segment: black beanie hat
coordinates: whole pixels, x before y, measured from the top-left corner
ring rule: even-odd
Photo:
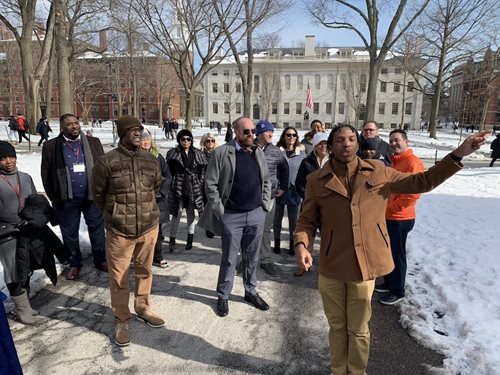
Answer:
[[[116,120],[117,128],[117,132],[120,139],[122,139],[126,134],[128,129],[139,127],[142,129],[144,128],[138,118],[135,117],[130,115],[125,115],[120,117]]]
[[[8,142],[4,141],[0,141],[0,159],[8,157],[12,157],[17,158],[16,151],[14,147]]]
[[[378,150],[378,142],[374,139],[369,138],[365,138],[362,142],[361,145],[361,149],[362,151],[367,150]]]
[[[185,129],[181,129],[177,134],[177,143],[180,144],[181,140],[181,138],[187,136],[192,138],[193,140],[193,136],[192,134],[189,130]]]

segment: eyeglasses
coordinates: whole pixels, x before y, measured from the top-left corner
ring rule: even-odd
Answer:
[[[286,136],[289,138],[296,138],[297,136],[297,134],[293,133],[286,133]]]
[[[192,140],[192,138],[190,137],[183,137],[179,140],[181,140],[181,142],[191,142]]]
[[[144,130],[144,128],[140,127],[133,127],[135,128],[130,128],[127,130],[131,133],[135,133],[142,134]]]
[[[364,129],[363,130],[363,131],[368,132],[373,132],[377,130],[377,128],[366,128]]]
[[[206,138],[205,143],[209,142],[210,143],[215,143],[215,140],[213,139],[207,139]]]
[[[244,135],[256,134],[254,133],[256,132],[255,128],[253,129],[243,129],[243,131],[242,131]]]

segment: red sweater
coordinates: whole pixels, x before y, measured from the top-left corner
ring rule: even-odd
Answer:
[[[396,194],[392,194],[388,202],[386,212],[386,220],[395,220],[399,221],[404,220],[410,220],[415,219],[416,215],[415,211],[416,201],[420,198],[420,194],[410,194],[406,195]],[[391,167],[399,171],[404,172],[419,173],[424,171],[424,166],[422,162],[418,157],[414,155],[412,150],[409,149],[402,153],[391,157],[392,160]]]

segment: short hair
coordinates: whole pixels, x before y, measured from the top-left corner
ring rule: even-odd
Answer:
[[[320,123],[322,128],[324,127],[324,125],[322,121],[318,119],[313,119],[310,124],[310,129],[315,122]]]
[[[242,119],[245,119],[243,118],[245,117],[241,116],[237,118],[233,121],[232,126],[233,130],[234,129],[238,128],[239,124]]]
[[[63,125],[64,124],[64,120],[69,117],[73,117],[77,118],[76,115],[70,113],[66,113],[62,115],[59,119],[60,125]]]
[[[359,146],[360,144],[360,137],[358,131],[352,126],[348,124],[339,124],[341,125],[336,125],[331,131],[328,138],[328,143],[329,145],[333,145],[333,142],[334,134],[340,131],[341,129],[346,128],[350,129],[356,135],[356,139]]]
[[[406,140],[408,140],[408,139],[406,131],[405,131],[401,129],[396,129],[392,130],[389,134],[389,137],[394,134],[398,133],[401,134],[402,138]]]
[[[374,126],[376,126],[378,130],[378,125],[376,121],[374,120],[368,120],[364,122],[363,125],[363,130],[364,128],[368,123],[372,123],[376,125]]]

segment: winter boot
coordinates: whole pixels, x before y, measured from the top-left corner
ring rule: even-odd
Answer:
[[[281,253],[280,244],[280,239],[275,239],[274,242],[274,248],[273,250],[275,254],[279,254]]]
[[[22,324],[34,324],[35,320],[31,312],[31,308],[26,291],[24,289],[22,294],[18,296],[12,296],[12,299],[16,307],[18,317]]]
[[[174,251],[176,244],[176,238],[174,237],[170,237],[169,245],[169,249],[171,253]]]
[[[39,315],[39,311],[38,311],[34,309],[33,309],[31,305],[29,305],[29,307],[31,310],[31,314],[34,316]],[[30,289],[29,288],[25,288],[28,299],[29,300]]]
[[[294,243],[294,241],[292,240],[290,240],[289,245],[289,249],[288,254],[291,256],[295,256]]]
[[[191,250],[193,247],[193,242],[194,234],[188,234],[187,241],[185,249],[187,250]]]

